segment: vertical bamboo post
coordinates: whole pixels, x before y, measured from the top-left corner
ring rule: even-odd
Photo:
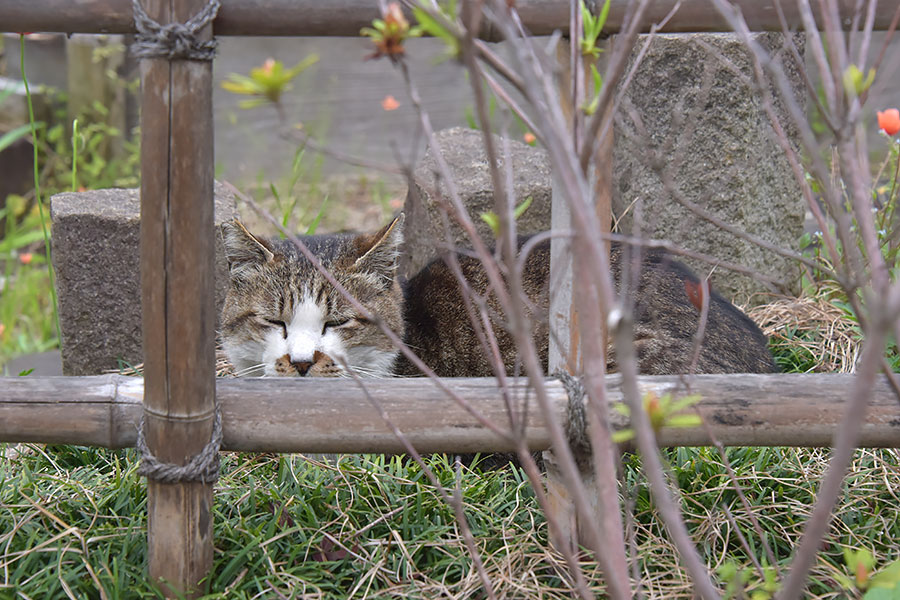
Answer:
[[[554,291],[550,299],[550,330],[555,333],[550,337],[549,360],[549,372],[565,371],[574,374],[579,374],[583,366],[577,305],[573,284],[573,274],[579,267],[570,239],[553,238],[551,242],[551,286]],[[594,206],[604,233],[610,232],[612,189],[613,143],[612,114],[610,110],[604,117],[610,125],[607,135],[603,136],[604,124],[596,141],[597,147],[590,179],[594,193]],[[546,482],[550,507],[563,529],[563,537],[571,547],[580,540],[587,540],[587,532],[578,524],[573,500],[560,471],[552,451],[548,451],[543,454],[546,471]],[[572,98],[571,80],[574,75],[571,57],[572,45],[571,41],[562,41],[557,48],[561,75],[559,88],[561,105],[568,122],[575,123],[575,112],[583,100]],[[551,229],[572,230],[570,208],[562,196],[554,178],[553,184]],[[596,511],[600,509],[600,496],[592,464],[582,465],[581,476]],[[590,69],[585,65],[582,81],[591,81]],[[603,45],[608,53],[611,43],[608,39]],[[578,133],[573,130],[573,144]]]
[[[210,61],[152,59],[142,60],[141,169],[141,266],[145,384],[144,407],[146,441],[152,453],[162,461],[183,465],[210,440],[214,418],[214,347],[215,305],[214,301],[213,138],[211,91],[212,66]],[[148,561],[151,580],[162,583],[167,594],[198,595],[200,583],[212,566],[212,485],[193,482],[166,484],[148,480]],[[185,22],[205,5],[204,0],[143,0],[146,13],[159,23]],[[202,34],[210,40],[212,27],[207,26]]]

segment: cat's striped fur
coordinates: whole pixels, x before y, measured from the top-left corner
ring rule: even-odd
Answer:
[[[223,228],[232,281],[223,310],[222,335],[225,351],[239,374],[277,376],[346,376],[350,370],[361,376],[419,375],[418,370],[394,348],[378,322],[391,328],[440,376],[492,376],[493,370],[470,323],[459,285],[449,267],[438,259],[402,285],[397,276],[397,258],[402,241],[403,215],[378,232],[364,235],[343,234],[307,237],[303,240],[337,281],[371,313],[369,319],[352,306],[289,241],[256,238],[235,222]],[[700,312],[697,294],[703,287],[688,269],[661,251],[645,251],[634,264],[641,266],[634,297],[635,343],[641,373],[649,374],[683,373],[690,369]],[[748,317],[717,293],[709,296],[708,318],[696,370],[701,373],[774,372],[776,368],[762,333]],[[546,365],[548,334],[546,319],[548,302],[549,246],[539,244],[526,261],[523,277],[529,299],[535,308],[532,333]],[[501,307],[490,293],[485,274],[478,260],[461,255],[457,258],[470,288],[486,299],[506,372],[512,372],[516,363],[516,348],[503,320]],[[613,244],[610,260],[616,282],[633,261],[623,256],[623,248]],[[609,348],[608,371],[616,371],[615,351]]]

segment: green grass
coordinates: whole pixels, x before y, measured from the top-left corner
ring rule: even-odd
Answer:
[[[346,455],[336,464],[316,462],[297,455],[274,456],[228,453],[223,456],[223,475],[216,486],[214,567],[207,598],[305,597],[314,598],[482,598],[484,593],[451,512],[415,463],[396,457]],[[4,446],[0,464],[0,598],[64,598],[68,590],[78,598],[133,598],[158,597],[145,575],[146,498],[144,481],[136,475],[137,452],[66,446]],[[777,448],[732,448],[726,453],[763,529],[755,531],[715,450],[707,448],[682,448],[666,451],[692,534],[708,564],[717,568],[727,563],[748,574],[747,591],[761,590],[762,582],[733,528],[740,527],[757,562],[768,563],[761,542],[769,543],[781,568],[787,563],[815,495],[816,482],[825,467],[827,451]],[[513,467],[483,473],[462,468],[460,481],[468,519],[499,598],[571,598],[570,583],[562,560],[548,547],[545,521],[521,472]],[[845,572],[842,547],[871,549],[880,567],[900,556],[900,462],[895,451],[860,451],[857,456],[832,528],[820,554],[809,593],[816,598],[848,597],[834,576]],[[623,494],[632,510],[637,561],[648,598],[691,598],[690,580],[678,564],[639,472],[639,458],[626,456]],[[444,486],[454,486],[454,467],[441,455],[428,459]],[[590,560],[584,564],[590,584],[600,594],[604,587]]]
[[[815,333],[793,329],[789,328],[784,334],[791,342],[771,344],[772,354],[778,367],[783,372],[800,373],[815,372],[820,362],[809,349],[796,343],[815,340]]]
[[[224,456],[224,475],[217,486],[215,508],[215,565],[211,582],[212,597],[246,598],[268,590],[341,598],[354,586],[383,594],[413,595],[418,586],[469,586],[471,562],[460,541],[452,513],[432,487],[424,484],[420,468],[401,458],[346,456],[335,466],[308,461],[298,456],[257,456],[230,454]],[[18,456],[0,462],[0,597],[61,597],[66,586],[80,597],[96,596],[99,585],[109,598],[156,597],[144,574],[145,484],[136,474],[137,453],[77,447],[26,447],[17,447]],[[502,553],[508,536],[536,535],[535,522],[539,520],[530,489],[516,470],[480,474],[466,473],[464,490],[471,525],[487,555]],[[436,456],[430,461],[445,485],[453,485],[454,472],[446,460]]]
[[[107,123],[109,109],[97,101],[80,115],[70,137],[67,133],[68,111],[65,94],[44,89],[43,94],[52,96],[53,108],[47,122],[36,122],[30,96],[31,89],[26,78],[24,82],[28,93],[29,123],[0,138],[0,146],[28,133],[34,148],[34,188],[21,196],[13,195],[1,202],[0,217],[3,225],[0,234],[0,374],[18,375],[4,372],[4,364],[18,355],[48,350],[58,346],[58,328],[55,324],[56,301],[52,270],[47,259],[49,252],[49,199],[53,194],[80,188],[135,187],[138,183],[139,159],[139,136],[127,141],[123,132]],[[107,74],[121,87],[134,89],[138,81],[127,82],[111,71]],[[24,38],[20,36],[20,70],[26,76]],[[109,149],[114,146],[120,150],[115,157]],[[33,259],[26,264],[22,257]]]

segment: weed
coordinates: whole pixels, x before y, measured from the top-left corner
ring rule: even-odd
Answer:
[[[60,331],[57,299],[52,266],[49,262],[50,255],[50,238],[47,225],[49,215],[44,212],[43,198],[41,194],[38,152],[38,145],[34,142],[33,168],[36,203],[39,211],[41,229],[44,243],[45,255],[48,259],[47,269],[50,285],[54,323],[56,327],[57,339]],[[34,115],[33,101],[25,69],[25,35],[20,33],[20,66],[23,83],[25,87],[30,127],[33,141],[37,139],[37,125]]]
[[[66,134],[65,95],[58,93],[53,123],[49,124],[35,121],[30,87],[24,65],[24,37],[21,41],[21,67],[29,111],[29,123],[12,130],[0,138],[0,146],[30,134],[34,150],[34,190],[24,196],[7,197],[0,219],[4,226],[0,246],[0,374],[8,360],[20,354],[45,351],[58,346],[59,329],[50,253],[47,198],[62,191],[113,187],[134,187],[138,182],[139,159],[137,142],[125,140],[123,132],[104,121],[108,108],[97,102],[74,122],[71,137]],[[106,149],[115,143],[121,147],[122,152],[111,159]],[[133,82],[118,81],[121,86],[131,87]]]
[[[415,463],[399,456],[345,455],[335,463],[323,463],[300,456],[225,453],[214,508],[216,548],[208,598],[293,597],[341,598],[480,597],[483,592],[452,514]],[[0,446],[0,583],[0,596],[14,584],[17,593],[30,597],[57,597],[67,585],[77,597],[96,597],[99,587],[110,597],[157,597],[145,577],[146,485],[136,473],[137,453],[72,446]],[[828,451],[778,448],[730,448],[726,454],[762,528],[758,533],[738,499],[720,458],[712,448],[677,448],[665,452],[693,536],[712,566],[728,563],[746,575],[736,581],[749,593],[766,589],[769,577],[756,571],[753,561],[768,564],[761,542],[771,546],[780,568],[787,564],[816,494],[816,481],[827,466]],[[486,568],[501,597],[570,598],[570,584],[562,558],[549,547],[545,520],[523,473],[514,467],[483,472],[460,466],[460,484],[469,521]],[[838,574],[847,572],[843,548],[877,548],[874,572],[900,553],[900,524],[895,518],[900,478],[895,450],[858,451],[833,527],[814,572],[808,597],[832,597],[843,588]],[[647,598],[692,598],[691,581],[678,563],[643,480],[637,455],[625,458],[623,492],[631,505],[638,565]],[[427,460],[444,486],[454,487],[457,469],[448,457],[436,454]],[[589,585],[601,594],[603,582],[595,568],[586,567]],[[740,543],[736,529],[749,541],[749,549]]]

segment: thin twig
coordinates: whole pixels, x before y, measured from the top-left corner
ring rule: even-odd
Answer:
[[[835,434],[832,455],[828,469],[817,492],[815,505],[806,522],[802,536],[782,587],[776,595],[776,600],[790,600],[801,597],[806,586],[809,572],[815,562],[822,540],[827,532],[833,517],[834,506],[843,489],[843,480],[858,443],[860,429],[865,418],[866,408],[876,375],[880,369],[880,357],[885,339],[884,332],[872,327],[865,342],[853,388],[841,425]]]
[[[727,505],[723,503],[721,508],[725,511],[726,516],[738,538],[739,542],[746,554],[753,564],[757,571],[758,576],[761,581],[765,581],[765,573],[763,568],[759,561],[753,552],[739,525],[735,519]]]
[[[692,342],[693,346],[689,366],[685,373],[690,376],[696,373],[697,368],[703,346],[702,346],[708,320],[711,289],[708,276],[701,279],[695,291],[700,295],[700,312],[697,330],[695,331]]]
[[[596,140],[601,128],[607,120],[605,117],[616,95],[616,88],[623,74],[633,47],[640,31],[644,13],[650,3],[646,0],[639,0],[632,13],[625,20],[624,32],[619,32],[614,45],[612,55],[609,59],[603,85],[601,89],[597,110],[587,125],[582,147],[578,149],[580,168],[585,172],[593,156],[595,146],[593,142]],[[633,3],[629,3],[627,10],[631,11]]]
[[[419,466],[447,505],[453,509],[456,520],[460,527],[463,539],[484,587],[488,598],[495,599],[496,597],[491,580],[487,573],[479,551],[475,543],[475,539],[467,520],[461,496],[447,492],[431,469],[427,466],[419,453],[408,439],[390,418],[379,401],[370,394],[364,380],[349,368],[347,369],[366,397],[392,431],[394,435],[403,445],[407,452]]]
[[[534,341],[530,333],[532,329],[526,311],[526,295],[520,271],[516,270],[516,223],[513,214],[515,203],[512,185],[512,169],[507,138],[500,142],[505,144],[505,177],[501,173],[498,163],[499,155],[495,146],[486,103],[481,86],[481,70],[472,51],[473,17],[466,19],[466,11],[471,9],[471,2],[463,2],[463,21],[469,25],[461,47],[465,64],[469,70],[476,110],[483,134],[484,145],[494,190],[495,211],[499,218],[500,230],[501,255],[511,275],[509,279],[511,307],[507,314],[520,353],[527,355],[525,369],[531,375],[539,374],[544,369],[533,360],[536,356]],[[628,598],[628,582],[624,556],[624,544],[616,545],[615,540],[622,537],[620,523],[618,532],[606,530],[591,544],[605,574],[610,593],[613,598]],[[601,538],[612,542],[605,552],[596,544]],[[614,471],[604,474],[614,481]],[[618,505],[606,508],[614,508],[618,513]]]
[[[296,143],[302,147],[307,146],[320,153],[331,157],[343,163],[354,166],[357,166],[381,172],[402,175],[404,170],[393,166],[364,158],[347,154],[334,149],[325,144],[321,144],[306,133],[298,129],[285,126],[281,128],[279,135],[284,139]]]
[[[461,201],[449,168],[437,143],[429,117],[422,107],[418,92],[411,79],[405,63],[401,62],[400,66],[411,102],[417,111],[421,125],[433,153],[439,172],[443,179],[450,197],[449,209],[472,243],[475,254],[481,260],[490,284],[495,290],[497,299],[504,311],[510,311],[510,296],[486,246],[478,235]],[[544,381],[543,368],[527,332],[517,331],[516,345],[523,349],[523,364],[542,412],[549,420],[550,435],[554,445],[559,448],[564,457],[562,461],[572,466],[567,474],[569,483],[579,511],[588,530],[598,532],[597,522],[579,477],[561,425],[551,415],[551,408]],[[563,552],[579,585],[580,594],[584,595],[586,588],[583,577],[578,571],[577,558],[570,552]],[[550,528],[551,535],[562,549],[559,524],[553,523]],[[598,542],[591,545],[602,559],[602,549]],[[599,540],[600,536],[594,535],[591,540]]]
[[[603,235],[602,238],[632,246],[637,246],[660,249],[672,254],[701,261],[709,264],[718,269],[724,269],[744,274],[766,283],[773,287],[779,287],[784,283],[779,280],[764,274],[755,269],[727,261],[723,261],[711,255],[684,248],[669,241],[652,238],[646,238],[612,233]]]
[[[774,567],[779,575],[781,574],[775,554],[767,540],[763,529],[747,497],[727,456],[724,446],[716,437],[712,429],[704,419],[702,422],[711,442],[715,445],[723,465],[735,491],[747,516],[750,520],[756,535],[763,547],[770,565]]]
[[[654,432],[637,386],[637,363],[633,342],[633,330],[632,317],[620,307],[610,317],[610,329],[614,337],[622,375],[622,389],[626,403],[630,409],[631,420],[642,461],[642,469],[650,484],[650,488],[661,516],[686,568],[690,574],[696,593],[705,600],[718,600],[721,596],[712,581],[709,573],[690,536],[665,474]]]
[[[696,215],[723,230],[754,245],[783,257],[806,265],[813,269],[826,270],[821,263],[797,253],[772,243],[760,237],[749,233],[739,227],[735,226],[712,214],[696,203],[687,198],[679,189],[667,164],[656,152],[649,152],[641,156],[642,163],[660,177],[664,188],[676,202]],[[635,111],[629,111],[633,123],[638,132],[637,138],[647,138],[647,132],[640,118]],[[837,273],[827,272],[830,277],[843,284],[847,283],[845,279]]]

